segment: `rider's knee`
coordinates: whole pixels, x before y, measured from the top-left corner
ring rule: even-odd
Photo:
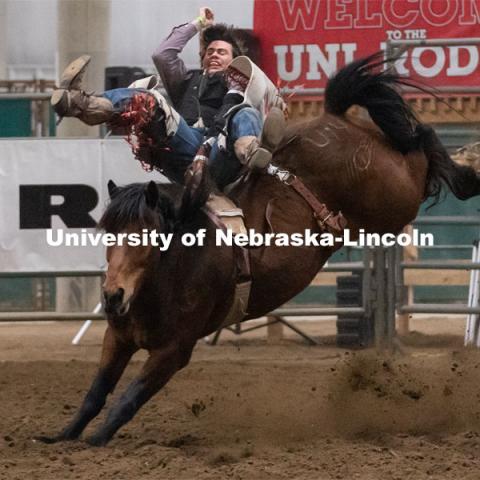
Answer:
[[[259,136],[262,129],[262,119],[260,113],[255,109],[251,107],[245,107],[236,112],[229,123],[229,132],[231,136],[238,138],[244,136]]]
[[[252,107],[244,107],[236,112],[232,117],[232,124],[239,124],[246,121],[253,123],[257,123],[261,124],[262,122],[260,114],[258,110]]]

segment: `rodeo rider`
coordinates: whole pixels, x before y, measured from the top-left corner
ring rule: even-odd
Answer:
[[[59,117],[75,117],[89,125],[105,123],[113,125],[128,124],[125,113],[132,110],[133,99],[142,95],[150,115],[141,131],[149,137],[155,147],[137,148],[138,157],[144,164],[160,166],[171,180],[182,183],[185,171],[199,151],[207,153],[209,168],[220,188],[234,180],[244,164],[250,167],[265,167],[271,159],[272,152],[283,134],[285,105],[274,85],[251,60],[243,56],[233,30],[224,24],[214,24],[214,13],[209,7],[200,8],[200,15],[191,22],[175,27],[155,51],[152,57],[171,103],[160,92],[158,76],[153,76],[134,82],[130,87],[108,90],[99,95],[88,94],[82,87],[82,78],[91,57],[83,55],[71,63],[63,72],[59,88],[52,93],[51,104]],[[188,71],[179,55],[187,43],[200,32],[201,38],[201,70]]]

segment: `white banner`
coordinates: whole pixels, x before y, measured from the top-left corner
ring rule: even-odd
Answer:
[[[15,140],[0,140],[0,268],[1,272],[17,272],[88,271],[105,269],[105,247],[54,247],[47,244],[46,235],[47,228],[61,229],[69,233],[79,233],[85,228],[90,232],[95,232],[94,223],[98,221],[108,200],[107,182],[111,178],[117,185],[154,180],[159,182],[166,181],[160,174],[144,172],[133,156],[127,143],[120,139],[101,140],[97,139],[21,139]]]

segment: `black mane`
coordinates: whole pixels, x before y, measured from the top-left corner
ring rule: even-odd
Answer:
[[[176,218],[175,205],[180,198],[183,190],[181,186],[174,184],[156,184],[159,196],[157,204],[154,210],[147,205],[145,193],[147,183],[133,183],[116,189],[111,201],[107,207],[98,223],[97,228],[102,229],[110,233],[117,233],[123,231],[128,227],[134,225],[138,228],[159,229],[163,229],[172,230]]]

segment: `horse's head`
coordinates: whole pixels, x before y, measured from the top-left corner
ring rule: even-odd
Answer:
[[[108,267],[103,288],[105,310],[107,314],[125,315],[144,282],[148,272],[154,272],[159,265],[158,260],[162,253],[159,247],[151,244],[150,232],[166,235],[174,233],[174,228],[188,227],[191,222],[196,223],[197,214],[206,202],[213,187],[208,174],[203,163],[194,163],[189,172],[185,188],[177,184],[166,184],[158,185],[152,181],[147,184],[132,184],[119,188],[111,181],[107,184],[111,201],[99,222],[98,227],[117,236],[117,244],[107,247],[107,257]],[[139,244],[146,236],[150,240],[145,244]],[[155,278],[156,286],[160,281],[158,274]],[[136,246],[129,242],[137,238]]]
[[[173,200],[164,190],[159,188],[153,181],[147,184],[133,184],[118,188],[111,180],[108,185],[111,201],[99,223],[99,227],[109,233],[116,235],[116,244],[107,248],[107,256],[108,268],[103,286],[104,306],[107,314],[122,315],[126,314],[133,300],[141,287],[147,271],[155,263],[155,259],[160,253],[159,246],[153,246],[150,238],[147,244],[139,243],[142,239],[149,236],[149,232],[154,230],[159,234],[167,234],[173,231],[173,225],[175,217]]]

